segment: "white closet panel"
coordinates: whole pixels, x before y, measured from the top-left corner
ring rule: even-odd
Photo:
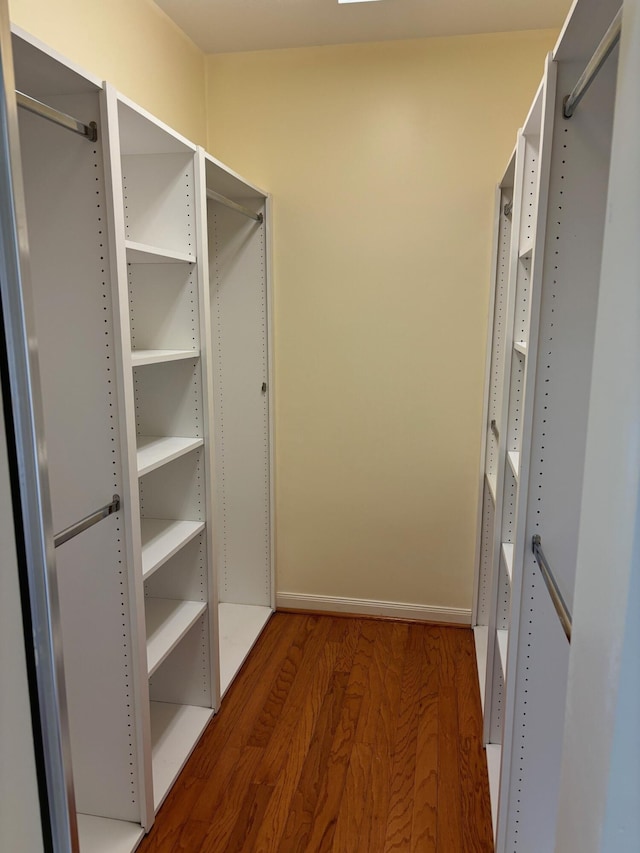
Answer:
[[[216,475],[218,530],[217,552],[220,600],[229,603],[271,606],[270,479],[267,312],[265,226],[210,201],[208,208],[214,371],[214,400],[216,441],[219,448],[216,458]]]
[[[104,175],[101,148],[40,118],[20,112],[20,122],[31,255],[31,265],[45,417],[45,435],[55,530],[61,530],[111,501],[113,493],[122,494],[123,485],[119,433],[119,404],[116,388],[116,361],[106,220]],[[139,820],[138,767],[125,531],[121,512],[58,548],[56,554],[77,810],[122,820]],[[90,121],[100,121],[98,92],[60,97],[48,94],[48,103]]]

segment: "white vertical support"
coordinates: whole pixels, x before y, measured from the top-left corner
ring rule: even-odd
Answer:
[[[265,282],[267,306],[267,371],[268,375],[267,384],[268,415],[269,469],[270,482],[269,499],[270,561],[270,605],[273,612],[276,608],[276,522],[275,518],[276,506],[276,497],[275,436],[275,371],[273,327],[274,315],[273,268],[273,199],[271,194],[267,194],[265,201],[264,218],[266,253]]]
[[[500,552],[505,484],[505,475],[507,471],[506,450],[506,436],[509,400],[508,390],[511,368],[511,352],[513,344],[513,318],[515,303],[518,255],[518,239],[523,202],[522,196],[525,144],[523,132],[519,130],[516,141],[511,236],[509,250],[509,266],[505,315],[504,355],[496,383],[502,388],[498,426],[500,438],[496,480],[497,484],[492,536],[493,540],[489,585],[489,626],[487,644],[487,661],[484,706],[485,710],[483,738],[485,744],[492,743],[496,728],[493,721],[494,661],[498,652],[495,633],[496,627],[496,611],[499,586]],[[501,699],[499,715],[505,705]]]
[[[485,353],[484,389],[481,428],[481,445],[477,492],[476,535],[476,543],[475,556],[476,576],[473,593],[472,612],[472,627],[484,623],[479,615],[482,585],[484,580],[484,574],[481,570],[481,558],[484,505],[486,454],[492,356],[494,345],[494,320],[499,262],[500,234],[501,224],[503,220],[501,187],[497,186],[494,195],[494,219],[492,245],[489,301],[486,325],[487,333]]]
[[[525,524],[527,504],[527,486],[535,376],[536,351],[545,246],[548,190],[550,174],[550,152],[553,134],[556,87],[556,68],[549,54],[546,63],[543,81],[532,111],[525,124],[525,132],[539,137],[538,164],[534,193],[535,216],[529,289],[528,344],[523,392],[520,408],[522,414],[520,426],[521,444],[519,472],[515,510],[511,538],[513,545],[513,570],[511,585],[509,640],[505,681],[505,713],[500,781],[500,796],[496,835],[496,850],[506,852],[504,835],[510,808],[514,808],[513,793],[519,781],[513,774],[514,700],[519,681],[527,677],[517,665],[521,644],[521,600],[523,585]],[[516,238],[514,254],[514,277],[517,276],[520,246]],[[507,412],[504,427],[506,433]]]
[[[638,664],[638,624],[640,560],[640,306],[640,162],[637,141],[640,130],[640,2],[625,0],[618,72],[609,189],[596,328],[574,604],[574,616],[565,725],[556,851],[579,850],[583,853],[635,853],[640,847],[639,809],[640,791],[639,755],[640,671]],[[577,110],[590,110],[587,97]]]
[[[127,264],[124,237],[125,233],[117,94],[113,86],[105,82],[101,106],[101,120],[105,133],[105,167],[107,186],[107,207],[113,292],[114,332],[117,370],[121,381],[117,382],[120,412],[120,437],[124,486],[121,505],[129,520],[127,544],[127,554],[131,625],[133,678],[135,687],[135,716],[139,791],[138,798],[141,807],[140,822],[147,831],[152,825],[155,817],[151,760],[151,731],[150,724],[144,600],[141,555],[140,517],[136,449],[136,435],[128,287]]]
[[[205,411],[204,426],[206,484],[207,505],[206,534],[208,561],[208,617],[211,655],[210,662],[213,709],[217,711],[220,704],[220,680],[218,571],[216,555],[214,521],[214,497],[215,493],[213,448],[215,440],[214,429],[213,355],[212,348],[211,307],[208,250],[205,154],[202,148],[198,146],[195,163],[195,208],[200,324],[200,356],[202,391]]]

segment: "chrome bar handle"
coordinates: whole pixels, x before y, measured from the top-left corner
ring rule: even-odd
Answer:
[[[568,641],[571,642],[572,624],[572,619],[571,614],[564,600],[547,560],[541,547],[541,537],[537,534],[532,537],[532,550],[539,565],[556,612],[559,618]]]
[[[112,502],[87,516],[54,536],[54,545],[56,548],[70,540],[108,516],[119,511],[120,507],[120,496],[114,493]]]
[[[91,122],[86,124],[65,113],[58,110],[21,92],[16,90],[16,100],[18,106],[30,112],[82,136],[91,142],[97,142],[97,126],[95,122]]]
[[[262,213],[257,213],[238,203],[212,190],[207,189],[206,194],[208,198],[221,204],[239,213],[260,223],[262,223],[264,218]]]

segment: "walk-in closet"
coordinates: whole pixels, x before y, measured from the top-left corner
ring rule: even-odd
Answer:
[[[188,0],[0,0],[0,373],[4,445],[0,444],[1,560],[0,633],[0,849],[9,853],[129,853],[141,849],[189,849],[189,839],[284,851],[293,837],[301,850],[417,849],[453,853],[490,849],[498,853],[633,853],[639,849],[637,610],[640,472],[640,313],[638,306],[640,0],[525,0],[520,4],[458,0],[428,9],[409,0],[312,0],[287,11],[277,0],[252,5]],[[210,828],[218,805],[224,829]]]

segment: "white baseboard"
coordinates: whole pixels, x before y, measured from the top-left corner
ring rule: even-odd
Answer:
[[[276,607],[283,609],[302,610],[372,616],[378,616],[438,623],[458,624],[467,626],[471,625],[471,609],[439,607],[424,605],[350,598],[300,594],[280,592],[276,594]]]

